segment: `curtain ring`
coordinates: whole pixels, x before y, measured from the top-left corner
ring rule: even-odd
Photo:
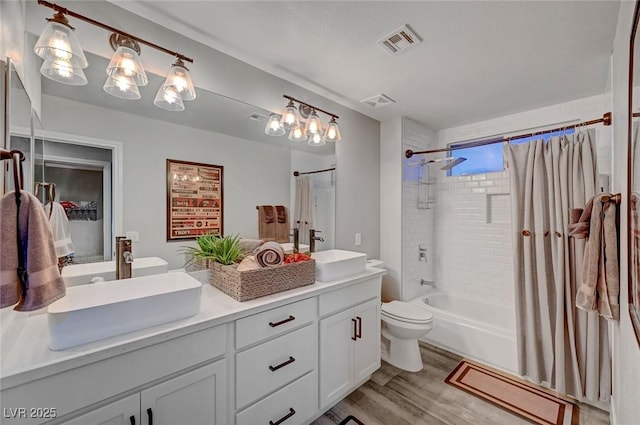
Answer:
[[[524,230],[521,232],[523,236],[527,237],[531,236],[531,232],[528,230]]]

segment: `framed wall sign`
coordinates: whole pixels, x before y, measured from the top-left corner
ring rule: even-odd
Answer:
[[[223,236],[223,166],[167,159],[166,165],[167,169],[167,241],[193,239],[199,235],[208,233]]]

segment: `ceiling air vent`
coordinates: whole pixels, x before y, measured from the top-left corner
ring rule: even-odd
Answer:
[[[406,25],[389,34],[377,42],[378,44],[391,54],[396,54],[418,44],[424,40],[408,25]]]
[[[248,116],[248,118],[252,120],[258,121],[262,121],[266,120],[267,117],[263,115],[256,113],[254,113]]]
[[[389,97],[383,94],[379,94],[369,98],[361,100],[361,102],[366,104],[374,108],[379,108],[391,104],[395,103],[395,101]]]

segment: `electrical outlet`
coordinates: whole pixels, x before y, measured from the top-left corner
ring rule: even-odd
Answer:
[[[137,231],[127,231],[125,234],[126,238],[131,240],[133,242],[138,242],[139,240],[139,232]]]
[[[355,233],[355,246],[361,246],[362,241],[362,237],[361,233]]]

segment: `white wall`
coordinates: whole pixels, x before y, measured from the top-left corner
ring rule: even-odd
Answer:
[[[380,134],[380,158],[379,162],[380,172],[380,258],[384,263],[388,273],[382,279],[382,297],[383,301],[402,299],[402,160],[402,118],[398,117],[381,123]]]
[[[611,415],[612,425],[630,425],[637,424],[640,417],[640,348],[636,340],[628,311],[628,232],[623,232],[620,242],[621,316],[619,324],[613,325],[613,393]],[[628,76],[630,36],[635,2],[623,1],[620,6],[617,30],[612,58],[611,78],[614,140],[613,147],[613,161],[615,165],[613,172],[613,191],[625,194],[620,208],[621,216],[620,229],[628,229],[627,215],[623,212],[628,210],[627,185],[626,179],[628,148]]]
[[[166,159],[173,159],[206,163],[224,166],[223,182],[224,208],[224,233],[253,237],[258,237],[256,204],[288,205],[290,197],[290,150],[225,135],[186,127],[114,111],[50,96],[43,96],[43,121],[45,130],[121,142],[124,156],[123,173],[124,189],[123,193],[124,231],[138,231],[140,240],[133,245],[135,257],[158,256],[168,260],[170,268],[181,268],[185,260],[179,249],[192,242],[182,241],[166,242]]]

